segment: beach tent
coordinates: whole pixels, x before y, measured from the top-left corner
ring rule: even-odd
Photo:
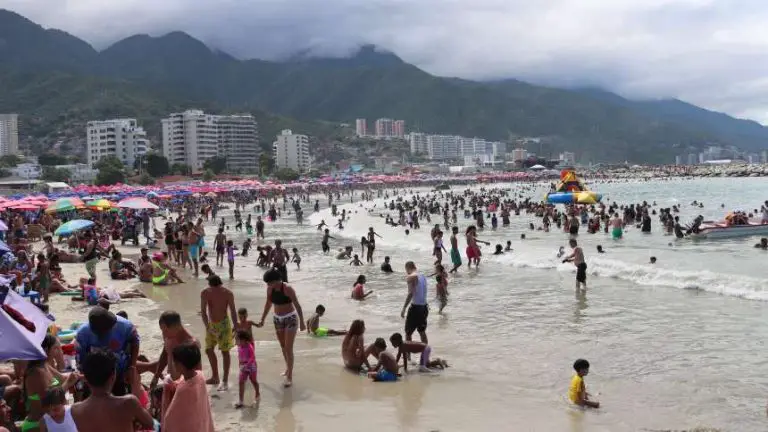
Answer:
[[[28,320],[35,324],[35,333],[29,331],[15,320],[4,310],[0,308],[0,336],[3,342],[0,346],[0,361],[15,360],[35,360],[44,359],[46,355],[41,346],[42,341],[46,334],[48,328],[52,323],[40,309],[12,290],[9,290],[3,304],[7,305],[16,310]]]
[[[547,168],[545,167],[537,164],[530,167],[531,170],[543,170]]]

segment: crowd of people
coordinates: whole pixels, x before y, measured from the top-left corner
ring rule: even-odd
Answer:
[[[407,288],[400,316],[404,319],[403,331],[365,343],[366,321],[356,318],[347,329],[330,329],[320,325],[327,308],[320,304],[306,320],[296,289],[289,284],[289,265],[301,266],[299,249],[285,247],[279,238],[266,242],[265,222],[288,216],[303,224],[302,203],[319,211],[319,201],[307,194],[277,199],[242,193],[226,197],[234,204],[233,223],[235,232],[245,230],[249,237],[239,246],[229,236],[222,200],[210,197],[168,206],[176,215],[136,211],[94,213],[89,217],[95,225],[63,239],[46,233],[41,244],[33,245],[26,236],[26,227],[37,222],[51,231],[76,215],[19,212],[6,215],[8,252],[0,256],[0,275],[12,281],[7,288],[24,295],[39,293],[39,309],[50,315],[48,304],[51,294],[65,295],[90,305],[87,322],[78,327],[74,342],[64,343],[57,338],[55,328],[42,340],[43,360],[13,360],[12,367],[0,370],[0,389],[7,430],[16,430],[10,418],[22,420],[19,431],[71,431],[138,430],[215,430],[209,403],[209,385],[222,392],[228,391],[233,349],[237,348],[238,409],[246,406],[245,393],[250,386],[257,402],[260,397],[257,358],[252,327],[262,328],[270,315],[284,363],[283,387],[294,385],[294,344],[300,331],[314,337],[340,337],[341,361],[346,369],[369,376],[374,381],[398,381],[413,363],[420,371],[429,373],[448,367],[447,359],[435,357],[427,335],[429,312],[429,279],[433,277],[439,314],[449,305],[449,280],[466,263],[468,269],[481,267],[482,245],[492,245],[479,237],[488,224],[491,231],[510,226],[512,215],[534,215],[531,231],[561,230],[569,235],[570,254],[561,249],[557,257],[575,266],[577,291],[587,289],[587,262],[577,239],[584,225],[588,234],[603,232],[618,240],[629,225],[649,234],[656,215],[665,234],[678,236],[687,229],[679,223],[679,207],[657,209],[656,203],[575,205],[560,209],[523,196],[526,186],[516,195],[507,189],[493,188],[458,192],[401,193],[382,190],[363,192],[360,196],[367,213],[403,230],[404,235],[431,224],[432,270],[421,273],[412,260],[404,264]],[[164,346],[159,353],[142,353],[139,334],[126,313],[109,310],[117,302],[144,295],[140,289],[120,290],[101,289],[96,267],[107,262],[109,278],[117,280],[133,279],[158,286],[179,283],[202,272],[208,285],[200,294],[200,315],[206,331],[202,343],[185,329],[180,314],[168,309],[157,319]],[[235,259],[248,259],[255,233],[256,264],[264,268],[265,304],[257,321],[250,321],[248,310],[237,306],[237,299],[216,271],[221,268],[229,279],[235,279]],[[345,245],[334,257],[356,267],[375,263],[376,243],[385,237],[372,227],[360,238],[360,255],[354,254],[354,246]],[[590,362],[580,358],[573,365],[575,373],[568,391],[569,400],[581,406],[599,408],[586,391],[584,381]],[[328,205],[340,231],[349,221],[352,213],[341,207],[343,192],[328,193]],[[371,301],[372,290],[366,290],[367,276],[361,273],[354,282],[350,297],[359,301]],[[61,263],[84,263],[84,274],[76,281],[64,280]],[[331,241],[338,242],[323,220],[316,228],[322,233],[320,251],[331,253]],[[120,249],[126,243],[145,244],[136,260],[126,259]],[[513,253],[510,242],[495,245],[495,254]],[[383,273],[394,272],[388,255],[380,266]],[[203,351],[211,368],[207,378],[202,371]],[[212,245],[206,245],[206,235],[214,225]],[[469,225],[460,230],[459,214]],[[166,222],[160,230],[154,225],[157,219]],[[75,359],[74,365],[65,360],[65,353]],[[462,231],[466,249],[459,247]],[[254,219],[246,209],[253,205]]]

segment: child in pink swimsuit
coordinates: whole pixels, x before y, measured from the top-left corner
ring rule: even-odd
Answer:
[[[245,330],[238,330],[236,334],[238,349],[238,355],[240,367],[239,384],[239,403],[235,405],[235,408],[242,408],[244,405],[244,400],[245,384],[248,379],[254,385],[255,399],[257,402],[260,397],[260,390],[257,378],[257,366],[255,356],[255,351],[254,342],[251,333]]]

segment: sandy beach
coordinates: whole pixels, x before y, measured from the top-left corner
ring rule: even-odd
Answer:
[[[764,430],[767,382],[762,376],[761,340],[768,335],[762,324],[768,310],[763,260],[752,248],[753,239],[710,244],[682,243],[671,245],[658,226],[650,237],[629,228],[625,239],[615,243],[602,234],[581,234],[590,268],[590,286],[586,295],[573,295],[573,265],[561,264],[553,255],[568,237],[561,232],[529,232],[533,215],[520,214],[510,227],[484,231],[480,237],[497,244],[511,239],[515,253],[494,257],[486,248],[480,271],[463,268],[450,281],[451,296],[445,315],[430,312],[428,334],[436,356],[447,357],[452,367],[441,374],[412,373],[397,383],[377,383],[343,370],[340,353],[341,339],[297,336],[294,387],[284,390],[280,374],[285,366],[268,316],[263,329],[254,329],[261,395],[259,405],[234,410],[237,394],[236,367],[230,373],[230,391],[221,394],[209,387],[217,431],[438,431],[497,430],[599,432],[719,430],[745,432]],[[344,230],[333,228],[332,252],[348,244],[360,253],[360,235],[371,225],[384,237],[377,244],[374,264],[357,267],[319,251],[320,235],[312,224],[334,221],[326,208],[310,215],[302,228],[287,214],[266,228],[266,245],[280,237],[288,248],[298,247],[303,258],[300,272],[291,263],[288,275],[308,318],[318,303],[326,306],[325,328],[346,329],[354,318],[366,320],[366,343],[403,329],[399,314],[405,294],[403,263],[411,258],[424,273],[431,270],[429,223],[405,236],[403,229],[386,226],[382,218],[356,203],[339,205],[352,215]],[[98,265],[99,287],[139,288],[150,298],[128,300],[112,306],[111,311],[125,310],[140,330],[142,353],[156,359],[162,344],[157,319],[162,310],[178,310],[191,333],[201,339],[204,333],[198,310],[204,279],[195,279],[189,270],[180,272],[186,284],[166,287],[109,279],[105,260]],[[684,208],[683,219],[700,213],[716,218],[722,201],[729,208],[750,208],[768,190],[760,179],[749,179],[751,194],[739,193],[746,185],[722,179],[646,182],[596,183],[595,189],[614,199],[635,202],[659,200],[659,206],[690,202],[694,196],[708,203],[705,209]],[[223,280],[234,291],[237,307],[246,307],[253,321],[260,319],[265,290],[254,252],[249,258],[236,257],[235,281]],[[575,358],[587,357],[593,365],[587,384],[604,405],[599,411],[585,412],[570,405],[565,394]],[[61,326],[85,319],[88,307],[54,295],[50,307]],[[356,275],[365,274],[375,295],[364,303],[348,299]],[[83,264],[62,264],[66,279],[72,284],[85,273]],[[524,195],[542,196],[547,185],[508,185]],[[395,274],[382,274],[378,267],[385,254],[392,257]],[[119,247],[128,260],[138,255],[138,247]],[[245,232],[226,231],[238,246],[246,237]],[[206,225],[206,244],[213,244],[214,222]],[[596,257],[595,244],[604,244],[609,254]],[[649,254],[660,258],[655,268],[647,265]],[[459,218],[461,231],[472,222]],[[252,390],[247,388],[245,401],[252,400]],[[225,268],[213,268],[218,274],[226,274]],[[231,212],[221,214],[231,223]]]

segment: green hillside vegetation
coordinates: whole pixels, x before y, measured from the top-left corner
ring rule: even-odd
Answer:
[[[212,49],[185,33],[175,32],[155,38],[144,35],[131,36],[100,52],[73,36],[59,31],[47,30],[11,12],[0,11],[0,60],[0,110],[31,115],[25,131],[35,136],[49,136],[57,131],[79,131],[86,120],[120,116],[137,117],[155,138],[160,118],[173,111],[194,107],[213,112],[253,112],[259,123],[264,148],[270,148],[272,137],[284,127],[327,141],[351,135],[350,129],[337,125],[361,117],[371,120],[381,117],[404,119],[409,130],[477,136],[502,141],[514,136],[544,136],[557,145],[549,149],[553,153],[562,150],[574,150],[580,160],[669,163],[674,155],[709,145],[735,145],[750,149],[763,148],[768,141],[768,129],[760,125],[711,112],[678,101],[634,102],[604,91],[605,95],[536,86],[513,80],[485,83],[433,76],[389,53],[383,53],[368,45],[350,58],[336,59],[297,57],[285,62],[242,60]]]

